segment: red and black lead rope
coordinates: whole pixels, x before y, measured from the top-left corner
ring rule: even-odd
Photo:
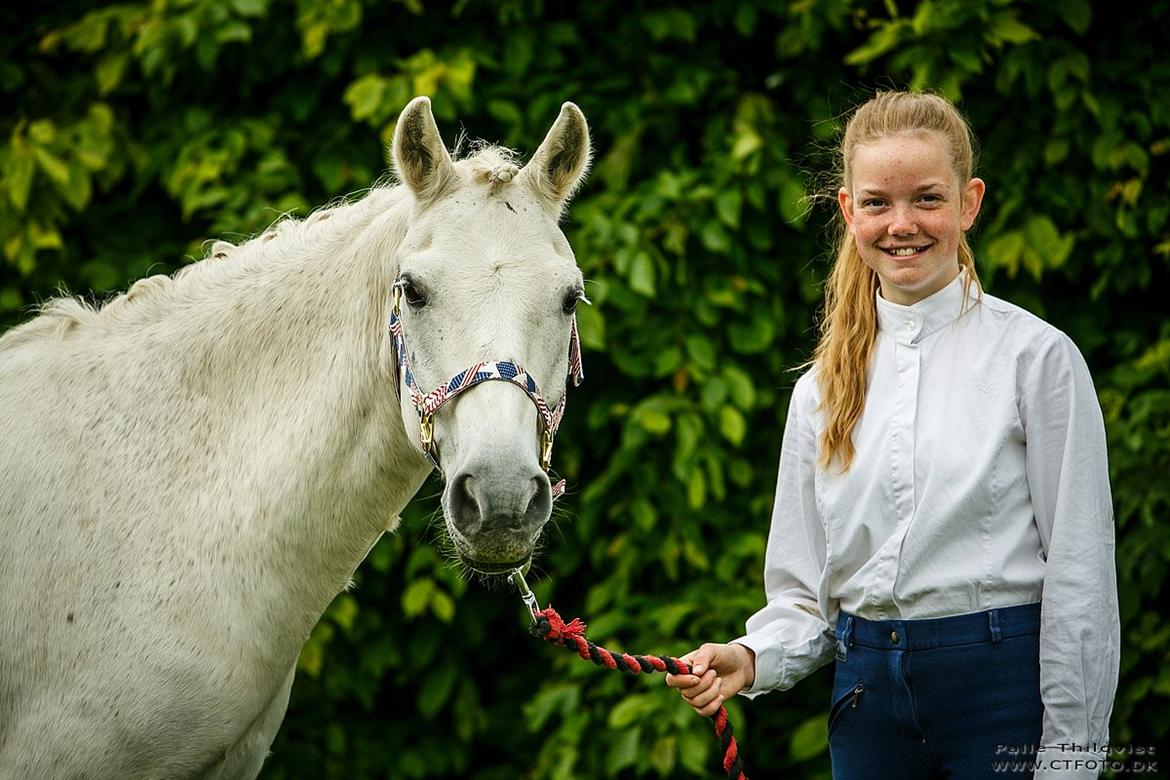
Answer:
[[[597,645],[585,638],[585,625],[578,617],[566,623],[552,607],[540,610],[521,573],[517,570],[512,576],[528,606],[534,622],[529,630],[532,635],[568,649],[583,659],[605,668],[637,674],[659,672],[674,674],[691,674],[691,665],[679,659],[667,656],[647,656],[613,652]],[[721,706],[711,718],[723,752],[721,764],[728,780],[748,780],[743,771],[737,744],[725,707]]]

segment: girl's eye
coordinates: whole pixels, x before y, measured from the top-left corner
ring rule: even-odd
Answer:
[[[408,281],[403,284],[403,294],[409,306],[416,308],[420,308],[426,305],[427,301],[425,294],[415,285]]]
[[[926,194],[921,196],[922,201],[934,203],[942,200],[940,196],[935,194]]]
[[[872,198],[863,201],[862,205],[867,208],[871,208],[880,207],[884,205],[884,201],[880,199]]]

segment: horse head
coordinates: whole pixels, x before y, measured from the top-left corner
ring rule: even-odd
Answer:
[[[409,433],[446,478],[442,501],[448,534],[462,563],[482,573],[498,573],[528,564],[538,536],[550,516],[554,491],[546,469],[570,377],[579,371],[574,310],[584,297],[583,278],[557,220],[588,166],[591,145],[584,115],[568,102],[529,163],[519,169],[505,150],[490,148],[454,163],[438,132],[427,97],[412,100],[399,119],[393,141],[393,159],[398,176],[414,195],[413,212],[400,250],[395,289],[394,324],[401,418]]]

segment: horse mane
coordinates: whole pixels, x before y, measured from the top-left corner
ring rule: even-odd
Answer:
[[[38,339],[60,340],[92,328],[106,328],[141,318],[166,316],[166,304],[181,294],[197,293],[199,288],[212,288],[240,274],[240,270],[259,267],[292,253],[302,253],[325,238],[339,233],[338,222],[365,222],[409,200],[409,191],[388,175],[366,190],[341,197],[315,210],[302,219],[284,213],[263,231],[237,245],[225,240],[208,241],[205,256],[169,275],[159,274],[138,280],[126,291],[99,302],[90,302],[79,296],[66,293],[49,299],[36,307],[37,317],[0,335],[0,350]],[[464,181],[488,185],[490,194],[496,194],[518,174],[518,154],[509,148],[477,141],[470,143],[470,154],[454,163]],[[456,156],[462,143],[462,137],[456,144]],[[353,219],[328,221],[336,217],[348,217]]]

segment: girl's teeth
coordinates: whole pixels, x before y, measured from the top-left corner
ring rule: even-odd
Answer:
[[[890,250],[893,255],[898,256],[909,256],[917,253],[919,250],[913,247],[907,247],[905,248],[899,248]]]

